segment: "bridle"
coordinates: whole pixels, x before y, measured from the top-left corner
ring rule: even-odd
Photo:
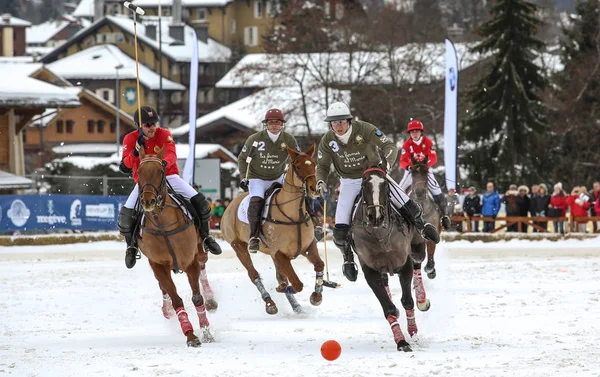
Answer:
[[[152,183],[148,182],[143,185],[139,187],[139,196],[148,193],[154,196],[157,201],[157,205],[156,205],[160,213],[164,209],[166,197],[166,182],[165,163],[160,159],[156,157],[145,157],[140,163],[140,167],[147,162],[157,162],[162,166],[160,171],[161,177],[160,183],[158,187]],[[148,185],[152,190],[147,189]]]
[[[363,210],[364,208],[367,212],[371,209],[376,210],[378,207],[382,212],[384,214],[386,214],[385,210],[388,204],[388,203],[387,199],[384,204],[372,204],[370,205],[366,203],[366,202],[363,195],[362,202]],[[382,169],[378,167],[373,167],[366,169],[363,173],[363,184],[364,182],[364,178],[368,173],[375,172],[381,174],[385,180],[385,178],[387,173]],[[371,225],[367,217],[366,223],[367,225]],[[363,194],[364,192],[364,187],[363,189]]]

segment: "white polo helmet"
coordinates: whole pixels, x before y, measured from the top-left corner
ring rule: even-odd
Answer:
[[[352,119],[352,115],[351,115],[349,107],[345,103],[341,102],[336,102],[331,104],[327,110],[326,115],[325,122],[329,122],[339,120],[345,120]]]

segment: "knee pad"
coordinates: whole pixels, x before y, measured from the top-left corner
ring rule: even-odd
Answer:
[[[202,193],[198,193],[198,194],[191,198],[190,201],[194,207],[198,211],[198,215],[201,221],[204,222],[209,221],[212,215],[212,212],[209,204],[205,197]]]
[[[135,210],[124,207],[122,207],[119,214],[118,225],[119,230],[121,234],[126,233],[130,233],[134,229],[132,229],[135,224]]]

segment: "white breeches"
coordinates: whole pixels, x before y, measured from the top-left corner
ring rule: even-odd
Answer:
[[[178,175],[174,174],[166,177],[166,178],[172,187],[174,191],[180,194],[188,200],[192,197],[198,194],[198,192]],[[137,183],[123,206],[126,208],[133,209],[138,198],[139,192],[139,187]]]
[[[437,181],[431,168],[428,168],[428,187],[432,195],[436,196],[442,193],[441,189]],[[408,169],[405,173],[402,179],[399,184],[401,189],[405,192],[412,183],[412,171]]]
[[[284,175],[283,175],[277,179],[268,181],[256,178],[249,179],[249,197],[257,196],[263,198],[267,189],[274,183],[277,182],[283,185]]]
[[[354,201],[361,190],[362,180],[361,178],[355,179],[350,179],[340,178],[339,196],[336,208],[335,223],[350,225]],[[409,198],[396,182],[388,176],[391,203],[398,209],[401,208]]]

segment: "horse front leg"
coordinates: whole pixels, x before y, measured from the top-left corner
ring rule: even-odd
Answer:
[[[292,307],[295,313],[302,313],[302,308],[296,299],[294,295],[300,292],[303,288],[303,283],[299,279],[297,275],[293,269],[290,259],[281,252],[281,251],[277,251],[272,258],[277,269],[290,281],[291,285],[286,286],[283,291],[288,301]]]
[[[192,301],[195,307],[199,320],[200,327],[203,333],[202,338],[202,342],[213,343],[215,340],[210,331],[210,324],[207,317],[206,308],[203,297],[200,291],[199,277],[200,277],[201,266],[197,254],[194,261],[191,264],[185,271],[187,275],[190,286],[192,290]]]
[[[150,261],[150,265],[156,278],[159,282],[160,286],[165,290],[171,299],[174,308],[180,324],[181,329],[187,340],[186,342],[189,347],[199,347],[201,344],[199,340],[194,333],[192,325],[185,310],[182,299],[178,294],[174,283],[171,276],[171,272],[168,266],[161,265]]]
[[[324,263],[320,256],[318,252],[317,242],[315,238],[309,246],[303,255],[313,264],[315,273],[315,287],[313,292],[310,297],[310,301],[313,306],[317,306],[321,304],[322,300],[323,285],[324,273]]]
[[[175,314],[175,310],[173,306],[172,301],[170,297],[166,291],[161,287],[159,282],[159,288],[161,289],[162,295],[162,306],[161,310],[163,315],[166,319],[171,319]]]
[[[426,272],[429,279],[433,279],[436,277],[435,262],[434,257],[436,248],[436,244],[433,243],[429,241],[426,242],[427,254],[427,263],[424,269],[425,273]]]
[[[414,287],[418,310],[422,311],[428,311],[430,307],[430,302],[427,296],[424,286],[421,270],[422,262],[425,257],[425,243],[419,244],[411,244],[411,256],[413,263],[413,287]]]
[[[411,337],[418,333],[418,329],[416,322],[414,308],[414,302],[412,295],[411,285],[413,277],[413,265],[412,261],[409,258],[406,263],[402,268],[399,276],[402,292],[401,302],[406,312],[408,332]],[[414,272],[418,272],[416,269]],[[420,269],[418,271],[420,274]]]
[[[253,265],[249,252],[247,250],[247,243],[239,240],[231,242],[231,245],[240,261],[246,269],[249,277],[260,293],[262,298],[265,303],[265,309],[268,314],[273,315],[277,313],[278,311],[277,307],[270,295],[266,290],[262,282],[262,280],[258,272]]]
[[[205,299],[205,306],[208,311],[213,311],[218,308],[218,304],[214,297],[215,296],[207,277],[206,264],[201,262],[200,265],[200,278],[201,290],[202,294]]]
[[[361,263],[361,267],[367,282],[379,301],[381,305],[386,319],[390,325],[394,338],[394,342],[395,342],[399,351],[410,352],[412,350],[405,338],[398,322],[398,317],[399,313],[397,308],[393,303],[384,286],[383,274]]]

